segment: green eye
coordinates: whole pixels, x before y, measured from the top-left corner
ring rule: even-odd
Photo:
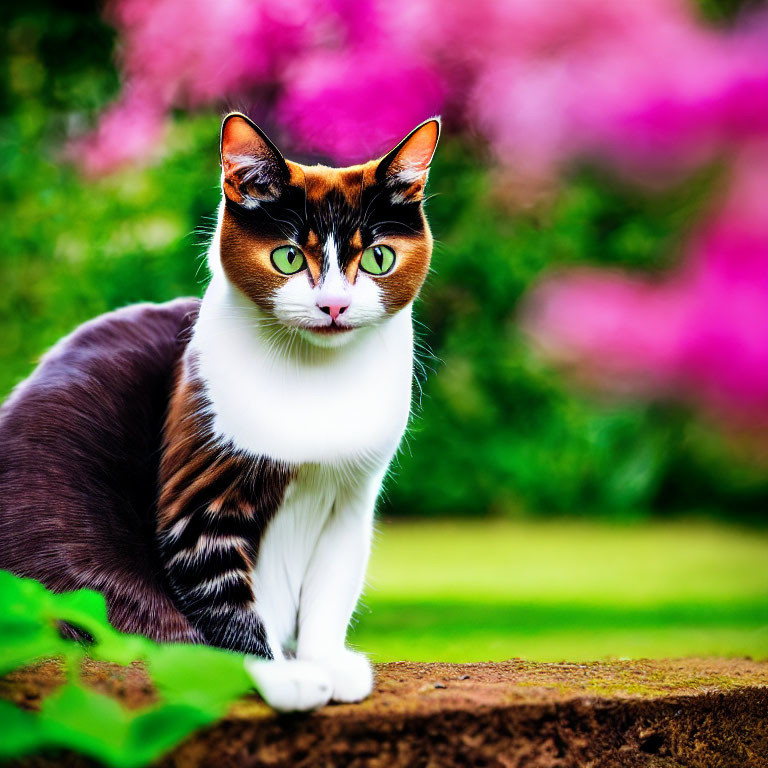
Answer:
[[[305,267],[306,263],[304,255],[297,247],[290,245],[286,245],[278,248],[273,251],[271,255],[272,262],[275,268],[280,272],[287,275],[296,273]]]
[[[385,245],[377,245],[366,249],[363,253],[360,264],[361,269],[366,272],[375,275],[382,275],[390,271],[395,261],[395,253],[393,249]]]

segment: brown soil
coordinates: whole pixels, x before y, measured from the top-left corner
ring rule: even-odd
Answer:
[[[301,768],[364,766],[373,768],[479,766],[591,767],[620,766],[727,768],[768,768],[768,664],[742,660],[686,660],[540,664],[515,660],[497,664],[384,664],[377,667],[378,684],[375,694],[363,704],[330,706],[310,715],[277,716],[255,697],[238,701],[225,718],[187,740],[161,762],[163,768],[290,766]],[[141,665],[126,668],[89,662],[83,672],[88,683],[135,708],[154,701],[154,691]],[[31,709],[62,680],[55,661],[0,679],[0,696]],[[90,762],[71,756],[26,759],[25,766],[87,766]]]

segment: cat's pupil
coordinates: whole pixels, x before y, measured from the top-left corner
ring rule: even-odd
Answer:
[[[288,264],[292,266],[293,263],[296,257],[296,253],[294,249],[290,249],[288,252],[287,257]]]
[[[383,255],[381,247],[374,247],[374,257],[380,271],[383,269]]]

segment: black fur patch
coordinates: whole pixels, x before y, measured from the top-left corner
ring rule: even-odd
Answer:
[[[159,641],[202,641],[199,633],[172,603],[155,540],[156,497],[163,424],[173,384],[173,375],[200,305],[196,299],[181,299],[161,305],[141,305],[122,309],[92,320],[55,346],[43,359],[36,371],[16,389],[0,410],[0,567],[40,581],[56,592],[86,587],[101,591],[107,599],[110,621],[120,630],[142,634]]]
[[[357,231],[361,233],[363,249],[381,240],[395,236],[424,236],[425,226],[420,202],[411,200],[394,201],[391,187],[381,184],[362,188],[358,205],[353,204],[338,189],[332,189],[319,199],[307,198],[304,188],[286,184],[278,200],[260,202],[256,208],[246,208],[226,199],[227,209],[241,227],[258,235],[296,243],[303,248],[307,243],[310,231],[315,233],[322,244],[332,236],[339,250],[339,265],[343,272],[355,256],[355,250],[351,245]]]

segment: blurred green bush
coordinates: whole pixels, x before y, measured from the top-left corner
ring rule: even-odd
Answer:
[[[386,513],[419,515],[546,514],[561,513],[629,518],[689,511],[758,520],[768,500],[765,469],[739,463],[718,436],[678,408],[660,405],[607,403],[575,390],[531,355],[516,326],[516,304],[539,274],[553,266],[593,261],[644,270],[660,269],[670,260],[717,173],[706,172],[661,196],[634,194],[591,169],[579,169],[546,212],[512,215],[495,201],[493,175],[476,149],[453,139],[441,146],[431,177],[430,217],[437,240],[432,272],[418,310],[423,346],[423,395],[385,500]],[[202,293],[205,277],[202,257],[219,195],[217,157],[218,115],[177,115],[159,161],[105,179],[84,180],[58,156],[67,135],[82,126],[116,91],[111,31],[100,23],[94,5],[32,3],[3,13],[4,56],[0,62],[0,181],[4,215],[0,231],[0,394],[4,395],[33,368],[36,358],[61,336],[94,315],[131,302]]]

